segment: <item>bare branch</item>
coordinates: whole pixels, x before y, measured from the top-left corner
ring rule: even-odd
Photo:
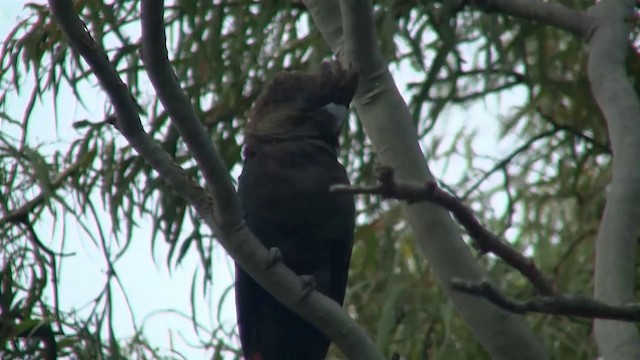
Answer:
[[[164,23],[164,1],[145,1],[141,1],[142,39],[144,66],[157,93],[172,122],[196,161],[201,171],[213,198],[214,216],[218,222],[219,227],[236,227],[241,219],[241,214],[239,204],[235,196],[235,190],[225,165],[211,141],[196,113],[189,99],[181,88],[176,75],[170,63],[166,46],[166,39]]]
[[[521,18],[533,21],[567,31],[581,38],[587,38],[593,28],[593,23],[584,11],[571,9],[564,5],[556,2],[545,2],[538,0],[462,0],[462,5],[468,4],[481,10],[488,13],[494,12]]]
[[[636,303],[622,304],[616,306],[607,304],[585,296],[577,295],[562,295],[547,297],[534,297],[526,301],[518,301],[509,299],[496,288],[487,281],[479,283],[472,283],[457,279],[451,281],[452,287],[462,292],[469,294],[483,297],[498,306],[508,311],[520,314],[531,312],[565,316],[573,316],[594,319],[592,318],[619,320],[632,322],[636,322],[640,321],[640,304]]]
[[[439,188],[435,181],[430,181],[423,185],[395,181],[393,169],[386,167],[380,167],[377,172],[377,177],[380,183],[372,186],[359,186],[337,185],[332,186],[331,191],[358,194],[371,194],[380,195],[386,198],[393,198],[413,203],[421,201],[427,201],[438,205],[451,212],[456,219],[469,233],[481,253],[491,252],[502,259],[528,279],[540,294],[551,295],[556,293],[552,282],[545,277],[532,260],[526,257],[515,249],[482,226],[473,213],[474,212],[457,198]]]

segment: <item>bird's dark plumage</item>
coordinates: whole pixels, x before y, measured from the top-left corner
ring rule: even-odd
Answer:
[[[323,63],[318,73],[282,72],[276,75],[254,104],[245,137],[245,164],[239,180],[239,194],[245,214],[246,224],[267,248],[275,247],[280,250],[285,264],[299,275],[310,275],[314,277],[316,289],[341,304],[344,298],[353,238],[355,218],[354,201],[352,195],[331,193],[328,188],[334,184],[349,184],[346,172],[337,159],[338,136],[342,123],[346,120],[348,107],[357,87],[358,80],[355,74],[344,70],[337,62]],[[239,331],[244,355],[247,360],[321,360],[325,358],[330,342],[320,331],[281,304],[265,291],[240,267],[236,265],[236,296]]]

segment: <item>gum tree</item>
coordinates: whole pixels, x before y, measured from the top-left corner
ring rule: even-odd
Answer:
[[[634,158],[639,145],[636,79],[639,59],[635,51],[634,2],[617,0],[545,2],[535,1],[368,2],[364,1],[180,2],[77,2],[51,0],[48,4],[32,4],[2,43],[0,113],[2,120],[2,291],[3,353],[19,358],[34,351],[88,358],[112,356],[160,358],[160,353],[142,335],[122,340],[113,322],[112,286],[119,281],[118,263],[132,241],[167,241],[166,263],[173,267],[188,259],[198,259],[203,270],[193,280],[208,285],[215,277],[212,259],[223,248],[280,298],[324,330],[349,358],[383,358],[395,352],[406,358],[577,358],[603,356],[608,359],[640,358],[640,343],[634,323],[609,320],[590,321],[545,315],[520,316],[494,305],[484,293],[473,295],[451,285],[454,278],[475,286],[486,279],[513,298],[570,293],[594,294],[595,299],[614,305],[634,299],[639,185]],[[343,162],[348,165],[352,184],[425,185],[453,194],[455,206],[398,195],[383,187],[372,193],[404,199],[398,202],[375,196],[359,196],[360,215],[345,311],[316,293],[300,302],[299,280],[282,265],[263,270],[270,255],[241,224],[230,175],[241,163],[242,130],[248,111],[264,80],[282,69],[311,69],[332,55],[360,72],[361,80],[353,118],[343,135]],[[102,231],[88,243],[103,250],[108,275],[88,317],[72,311],[58,300],[60,266],[70,256],[64,252],[65,233],[48,238],[40,226],[48,221],[62,228],[69,221],[91,237],[95,225]],[[90,108],[83,90],[89,84],[98,85],[108,96],[102,118],[76,119],[35,117],[40,99],[50,99],[58,108],[72,99]],[[218,356],[237,356],[235,337],[218,327],[202,345]],[[488,122],[499,128],[498,140],[508,151],[483,154],[478,138]],[[33,137],[35,126],[74,127],[55,138],[55,150]],[[481,118],[463,109],[514,98],[512,107],[491,109],[496,119]],[[521,267],[501,255],[499,248],[506,243],[526,260]],[[463,208],[474,212],[481,229],[470,227],[455,211]],[[409,77],[403,99],[389,69],[401,68],[395,78]],[[526,273],[531,266],[551,285],[542,287]],[[379,163],[392,169],[393,181],[373,171]],[[152,223],[151,233],[136,237],[139,222]],[[481,241],[495,238],[493,246]]]

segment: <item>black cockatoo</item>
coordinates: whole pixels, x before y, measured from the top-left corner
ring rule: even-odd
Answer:
[[[281,72],[269,83],[254,104],[245,135],[245,160],[238,191],[247,226],[267,248],[279,248],[283,263],[298,274],[312,276],[316,289],[342,305],[344,298],[352,247],[355,218],[354,200],[352,195],[332,193],[328,190],[332,184],[349,184],[345,169],[337,160],[338,135],[348,115],[348,106],[356,91],[358,79],[356,74],[345,70],[336,62],[323,62],[318,73]],[[238,324],[243,353],[247,360],[321,360],[325,358],[330,342],[320,331],[281,304],[256,283],[249,275],[236,264],[236,282],[235,286]]]

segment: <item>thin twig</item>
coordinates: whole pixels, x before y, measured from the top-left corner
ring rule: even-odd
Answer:
[[[467,199],[469,195],[479,187],[486,180],[492,175],[499,170],[506,167],[513,159],[531,147],[537,141],[553,135],[557,133],[560,129],[553,129],[541,133],[530,138],[523,144],[517,148],[497,163],[488,171],[479,178],[474,184],[469,187],[461,197],[463,199]]]

